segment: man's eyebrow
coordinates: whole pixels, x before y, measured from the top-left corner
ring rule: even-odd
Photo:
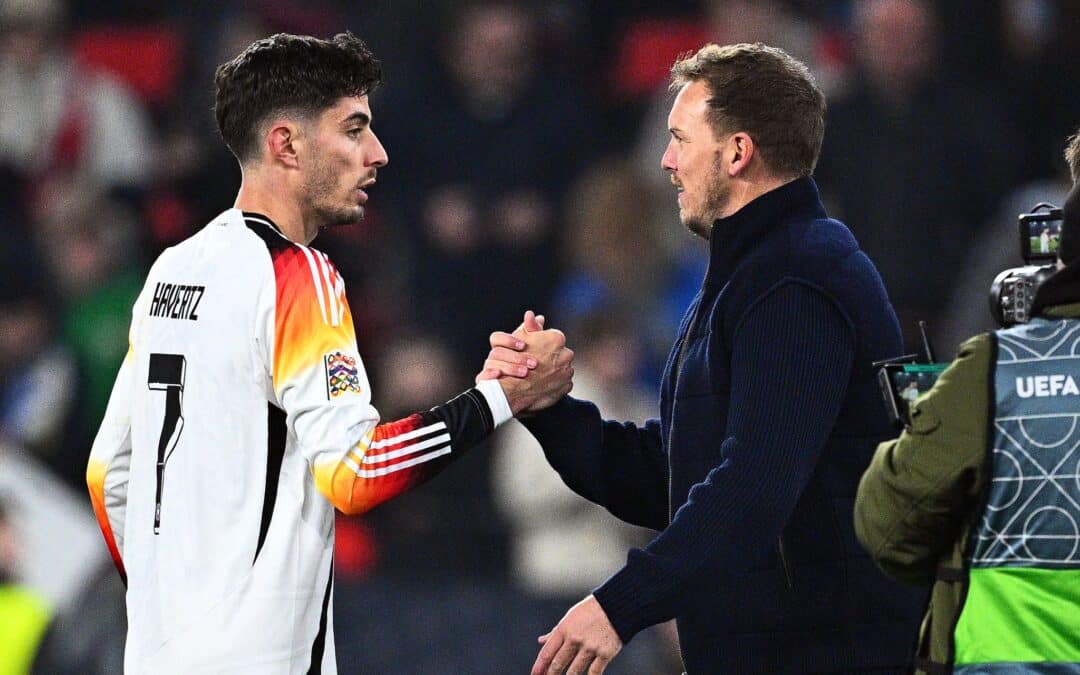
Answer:
[[[348,125],[354,123],[358,123],[363,126],[369,125],[371,121],[370,116],[366,113],[358,111],[353,113],[343,120],[342,125]]]

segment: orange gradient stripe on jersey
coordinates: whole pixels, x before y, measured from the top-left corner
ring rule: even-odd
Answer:
[[[122,578],[126,585],[126,573],[106,510],[104,485],[107,470],[107,466],[104,462],[91,458],[88,464],[86,477],[92,504],[96,517],[111,556]]]
[[[273,377],[275,388],[288,381],[307,368],[322,367],[322,356],[335,351],[355,351],[355,333],[350,310],[345,299],[343,283],[336,269],[321,252],[294,244],[274,252],[273,260],[277,285]]]
[[[314,474],[318,489],[330,498],[335,507],[347,514],[363,513],[425,481],[437,473],[451,451],[449,434],[444,423],[426,421],[422,415],[414,414],[406,418],[377,426],[364,439],[351,449],[343,461],[316,464]]]

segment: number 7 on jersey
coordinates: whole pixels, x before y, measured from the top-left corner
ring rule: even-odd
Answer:
[[[186,370],[186,360],[183,355],[150,353],[148,384],[150,390],[166,392],[165,414],[159,439],[156,468],[157,477],[156,496],[154,515],[154,533],[158,535],[160,528],[162,495],[165,466],[179,439],[184,423],[182,411],[182,399]]]

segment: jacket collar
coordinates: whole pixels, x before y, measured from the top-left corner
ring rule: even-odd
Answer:
[[[713,225],[710,240],[710,261],[704,282],[706,286],[723,285],[727,281],[738,262],[756,245],[760,243],[762,236],[786,222],[798,217],[811,218],[822,218],[826,217],[816,184],[811,177],[803,177],[787,183],[756,198],[729,217],[717,219]]]

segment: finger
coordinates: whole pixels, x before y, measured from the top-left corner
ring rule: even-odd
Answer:
[[[564,638],[561,633],[554,631],[543,637],[545,642],[543,647],[539,653],[531,671],[529,675],[544,675],[547,671],[549,665],[561,646]]]
[[[475,382],[478,383],[483,380],[498,379],[501,374],[498,369],[492,368],[484,368],[481,372],[476,375]]]
[[[529,370],[526,366],[507,363],[503,361],[489,359],[484,362],[484,371],[493,370],[496,374],[496,378],[484,378],[487,379],[495,379],[501,376],[506,376],[518,378],[525,378],[528,374]]]
[[[504,347],[493,347],[488,356],[488,360],[493,361],[502,361],[510,364],[534,368],[539,364],[533,356]]]
[[[587,675],[601,675],[612,660],[598,655],[594,660],[588,671]]]
[[[580,645],[574,645],[567,639],[562,646],[552,659],[545,675],[562,675],[568,666],[574,659],[580,648]]]
[[[491,348],[501,347],[517,351],[525,349],[526,345],[524,341],[514,335],[509,334],[501,331],[495,331],[489,336],[489,340]]]
[[[575,657],[566,671],[567,675],[586,675],[586,672],[595,657],[595,653],[583,648],[578,651]]]

